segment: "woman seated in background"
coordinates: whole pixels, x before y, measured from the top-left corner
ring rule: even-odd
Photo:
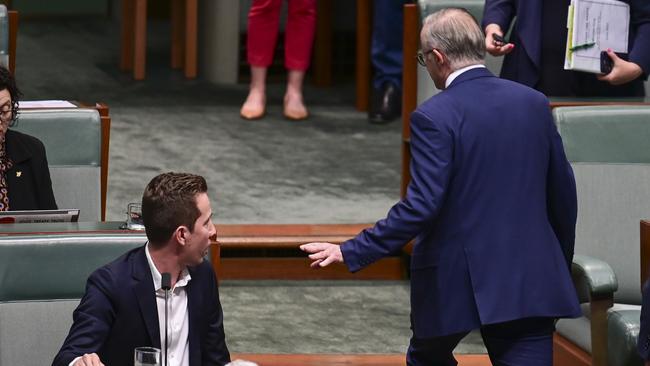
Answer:
[[[53,192],[44,145],[41,141],[34,137],[8,129],[16,123],[18,112],[18,101],[21,94],[16,85],[13,75],[5,68],[0,65],[0,211],[17,210],[41,210],[57,208]]]

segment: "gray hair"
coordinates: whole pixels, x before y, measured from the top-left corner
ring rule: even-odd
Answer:
[[[476,20],[467,10],[460,8],[446,8],[438,11],[427,16],[424,21],[423,28],[424,40],[429,47],[439,50],[447,56],[451,67],[454,71],[473,64],[484,62],[486,52],[484,35],[479,26]]]

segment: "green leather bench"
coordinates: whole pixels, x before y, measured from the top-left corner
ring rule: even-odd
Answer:
[[[556,107],[553,113],[569,159],[573,167],[576,179],[579,208],[573,269],[574,279],[583,304],[584,317],[576,320],[560,320],[557,324],[558,333],[592,356],[595,365],[626,366],[643,365],[636,353],[641,299],[639,255],[639,221],[650,216],[650,106]]]
[[[90,108],[78,108],[74,109],[21,109],[17,125],[11,128],[36,137],[42,141],[46,149],[54,193],[59,208],[80,208],[80,221],[101,221],[102,199],[101,189],[102,181],[102,164],[108,164],[102,161],[102,136],[101,119],[97,110]]]
[[[90,273],[101,266],[112,261],[130,249],[143,245],[147,241],[143,233],[122,233],[120,234],[64,234],[0,236],[0,366],[36,366],[49,365],[58,351],[72,323],[72,313],[84,292],[86,280]]]

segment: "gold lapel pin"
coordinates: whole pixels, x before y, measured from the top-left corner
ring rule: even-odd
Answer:
[[[22,171],[17,171],[16,173],[16,177],[21,177],[22,173]]]

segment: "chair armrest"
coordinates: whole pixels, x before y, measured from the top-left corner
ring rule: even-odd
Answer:
[[[613,294],[618,288],[618,284],[616,276],[610,265],[603,261],[592,257],[581,255],[575,255],[572,264],[572,278],[581,303],[593,300],[607,298],[613,298]]]
[[[575,255],[572,264],[572,277],[580,302],[589,302],[589,313],[591,336],[592,366],[607,366],[608,356],[608,325],[607,320],[608,309],[612,307],[613,303],[613,294],[619,288],[615,274],[610,266],[606,262],[590,257],[582,255]]]

